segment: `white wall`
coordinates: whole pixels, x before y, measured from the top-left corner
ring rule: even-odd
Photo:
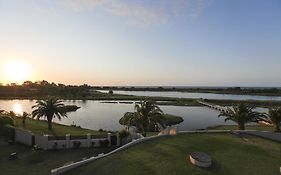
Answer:
[[[16,141],[29,146],[32,146],[32,139],[33,133],[30,132],[19,128],[15,128],[15,141]]]
[[[63,140],[48,140],[48,135],[35,135],[32,132],[17,128],[15,128],[15,141],[16,141],[29,146],[32,146],[32,136],[34,135],[36,145],[45,150],[60,149],[70,149],[75,147],[74,144],[75,141],[79,141],[81,144],[80,143],[80,148],[98,147],[100,147],[100,140],[109,140],[109,147],[110,145],[110,138],[111,134],[109,133],[108,132],[108,136],[104,138],[92,139],[90,134],[87,134],[87,138],[85,139],[76,139],[72,140],[70,139],[70,135],[66,135],[65,139]],[[120,143],[119,140],[119,134],[117,134],[117,145],[118,147]],[[94,142],[94,145],[91,144]]]

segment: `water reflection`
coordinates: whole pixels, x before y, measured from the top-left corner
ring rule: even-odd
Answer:
[[[16,102],[13,107],[13,112],[18,115],[22,115],[23,114],[22,105],[20,103]]]

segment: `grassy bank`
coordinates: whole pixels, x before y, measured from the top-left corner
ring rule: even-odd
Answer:
[[[235,104],[243,103],[247,103],[246,104],[258,107],[266,107],[281,106],[281,101],[268,101],[252,100],[210,100],[208,99],[207,101],[214,104],[225,106],[231,106]]]
[[[265,125],[246,125],[245,128],[247,130],[252,130],[265,131],[269,131],[273,132],[274,131],[274,127]],[[217,126],[208,128],[208,129],[213,130],[237,130],[237,125],[219,125],[221,126]]]
[[[86,129],[78,127],[70,126],[54,123],[52,124],[53,128],[53,130],[52,131],[48,130],[48,126],[47,121],[39,120],[38,120],[27,118],[25,122],[27,124],[23,125],[22,120],[21,118],[16,118],[16,127],[21,128],[32,131],[34,133],[41,134],[45,134],[57,136],[65,136],[66,134],[75,135],[85,135],[88,133],[93,134],[91,135],[96,135],[97,137],[102,136],[106,136],[106,132],[102,132]]]
[[[158,175],[179,174],[214,175],[247,175],[251,174],[260,175],[278,174],[281,161],[281,144],[266,140],[254,137],[248,137],[247,141],[231,134],[188,134],[172,137],[162,138],[146,142],[110,156],[83,166],[66,174],[71,175],[89,175],[93,174],[106,175],[112,174],[119,175],[139,175],[154,174]],[[202,151],[207,153],[213,158],[213,164],[212,168],[204,169],[193,166],[188,160],[188,154],[194,151]]]

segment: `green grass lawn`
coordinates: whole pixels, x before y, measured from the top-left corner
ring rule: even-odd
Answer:
[[[48,130],[48,126],[47,121],[31,119],[29,118],[26,119],[26,123],[25,126],[23,126],[22,121],[22,119],[18,118],[16,120],[16,127],[17,127],[32,131],[33,133],[42,134],[46,134],[58,136],[65,136],[66,134],[75,135],[85,135],[88,133],[98,136],[106,136],[107,133],[105,132],[101,132],[93,130],[85,129],[77,127],[63,125],[55,123],[52,124],[53,128],[53,130],[52,131]]]
[[[1,144],[1,137],[0,140],[0,174],[3,175],[49,175],[52,168],[53,169],[62,166],[67,163],[74,161],[78,161],[85,157],[95,156],[100,153],[110,151],[107,149],[102,148],[88,149],[79,149],[52,151],[46,151],[32,152],[31,147],[26,147],[22,145],[18,144],[12,145],[6,145]],[[18,152],[18,160],[9,160],[9,155],[14,152]]]
[[[247,175],[251,174],[256,175],[270,175],[279,174],[279,169],[281,165],[281,144],[255,137],[249,136],[248,139],[243,139],[230,134],[186,134],[173,137],[161,138],[149,141],[120,152],[108,157],[96,161],[73,170],[67,173],[69,175],[90,175],[94,174],[103,175],[145,175],[149,174],[164,175],[176,174],[181,175]],[[213,166],[207,169],[199,168],[191,164],[188,159],[188,154],[194,151],[202,151],[207,153],[213,158]]]
[[[272,126],[264,125],[245,125],[245,129],[247,130],[251,130],[266,131],[272,131],[273,133],[274,129]],[[222,125],[218,126],[209,128],[211,130],[237,130],[237,125]]]

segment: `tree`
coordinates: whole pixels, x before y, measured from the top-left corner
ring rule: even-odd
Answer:
[[[8,111],[10,112],[5,112],[6,114],[7,115],[13,119],[15,120],[17,116],[17,114],[13,111]]]
[[[37,117],[38,121],[43,116],[47,118],[48,124],[48,129],[51,130],[52,130],[52,119],[56,117],[60,120],[61,120],[61,117],[67,117],[64,104],[63,105],[63,101],[57,98],[49,98],[45,100],[40,100],[36,101],[36,105],[32,106],[32,108],[36,108],[32,111],[32,118],[33,118]]]
[[[25,126],[25,122],[26,118],[30,115],[26,112],[23,112],[22,118],[22,122],[23,126]]]
[[[0,114],[4,114],[5,110],[0,110]]]
[[[281,121],[281,107],[277,107],[273,108],[270,108],[268,112],[269,113],[263,113],[263,121],[267,123],[272,124],[274,127],[274,131],[276,132],[280,132],[281,130],[280,131]]]
[[[109,92],[109,94],[113,94],[113,90],[109,90],[108,94]]]
[[[163,115],[163,113],[161,109],[151,101],[145,101],[135,105],[135,112],[128,112],[124,114],[124,115],[119,121],[120,124],[128,126],[136,126],[137,130],[145,136],[146,136],[146,132],[148,131],[150,126],[160,127],[158,126],[165,127],[165,122],[164,124],[165,119]]]
[[[4,110],[0,110],[0,116],[1,120],[0,121],[0,125],[3,125],[8,124],[12,126],[15,126],[15,120],[16,114],[12,111],[8,112]]]
[[[219,115],[218,117],[222,116],[226,117],[225,120],[226,121],[230,120],[236,122],[238,125],[238,130],[245,130],[245,124],[249,122],[257,122],[262,120],[260,113],[253,111],[254,107],[251,107],[244,104],[233,105],[233,109],[229,108],[225,111],[222,111]]]

